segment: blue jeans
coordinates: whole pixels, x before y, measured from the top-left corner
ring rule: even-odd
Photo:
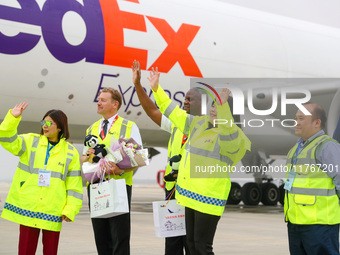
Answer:
[[[291,255],[339,255],[339,224],[333,225],[322,225],[318,224],[312,225],[301,225],[293,224],[288,222],[287,228],[288,226],[289,249]]]

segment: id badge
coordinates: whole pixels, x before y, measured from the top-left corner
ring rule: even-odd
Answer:
[[[50,186],[51,172],[52,171],[44,170],[39,170],[39,173],[38,186],[47,187],[49,187]]]
[[[286,181],[284,187],[285,190],[291,191],[292,187],[292,185],[294,181],[296,174],[295,172],[291,171],[290,170]]]

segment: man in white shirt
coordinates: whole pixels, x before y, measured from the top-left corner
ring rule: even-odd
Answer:
[[[113,88],[104,88],[101,92],[98,98],[97,111],[103,118],[92,124],[86,131],[86,135],[94,135],[98,137],[99,144],[104,144],[110,147],[112,143],[116,141],[120,138],[132,138],[140,145],[142,145],[141,137],[137,125],[133,122],[123,118],[118,115],[118,111],[122,103],[122,94]],[[94,232],[97,249],[99,255],[126,255],[130,254],[130,213],[129,213],[109,218],[91,218]],[[125,179],[129,204],[129,208],[131,208],[131,202],[132,182],[133,170],[137,169],[136,167],[124,169],[120,169],[117,165],[110,161],[110,173],[115,174],[117,179]],[[94,149],[92,148],[85,147],[81,158],[81,162],[91,161],[94,155]]]

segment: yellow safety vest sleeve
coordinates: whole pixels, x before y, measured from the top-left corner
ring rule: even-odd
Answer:
[[[220,147],[221,149],[221,153],[226,154],[235,154],[239,156],[233,161],[239,162],[243,157],[246,150],[250,151],[251,147],[251,143],[247,136],[243,132],[237,125],[233,124],[233,119],[230,108],[228,103],[224,103],[222,106],[217,103],[217,116],[219,120],[222,120],[222,123],[218,124],[219,140]],[[224,124],[223,122],[227,122]]]
[[[153,94],[160,111],[167,117],[171,120],[174,125],[185,135],[188,136],[189,134],[189,130],[190,124],[193,118],[193,116],[189,114],[186,113],[186,111],[180,109],[178,105],[174,102],[171,101],[171,100],[165,92],[161,87],[159,84],[157,92],[153,91]],[[176,118],[172,117],[176,114]],[[173,109],[177,109],[174,112]]]
[[[0,142],[4,149],[5,149],[14,155],[19,156],[20,156],[24,153],[26,149],[23,137],[22,136],[18,136],[17,132],[17,128],[21,120],[21,116],[17,118],[15,117],[11,114],[11,110],[9,110],[3,122],[1,123],[0,128]]]

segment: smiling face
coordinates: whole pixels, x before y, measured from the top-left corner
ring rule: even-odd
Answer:
[[[192,89],[188,91],[185,97],[184,105],[183,109],[188,113],[194,115],[201,115],[201,96],[199,92],[195,89]]]
[[[49,141],[56,142],[58,142],[59,138],[58,137],[59,133],[61,130],[62,129],[58,128],[56,123],[50,116],[46,116],[44,119],[44,121],[49,121],[52,123],[51,126],[48,127],[46,123],[44,123],[42,127],[43,131],[43,134],[47,137]]]
[[[297,123],[295,127],[295,134],[300,137],[305,141],[321,130],[321,120],[313,116],[314,112],[314,107],[316,107],[312,104],[308,104],[303,106],[313,115],[306,115],[300,110],[297,111],[295,119]]]
[[[97,113],[101,115],[106,119],[107,119],[113,116],[117,113],[118,109],[118,102],[112,99],[111,93],[107,92],[103,92],[99,95],[97,105]]]

